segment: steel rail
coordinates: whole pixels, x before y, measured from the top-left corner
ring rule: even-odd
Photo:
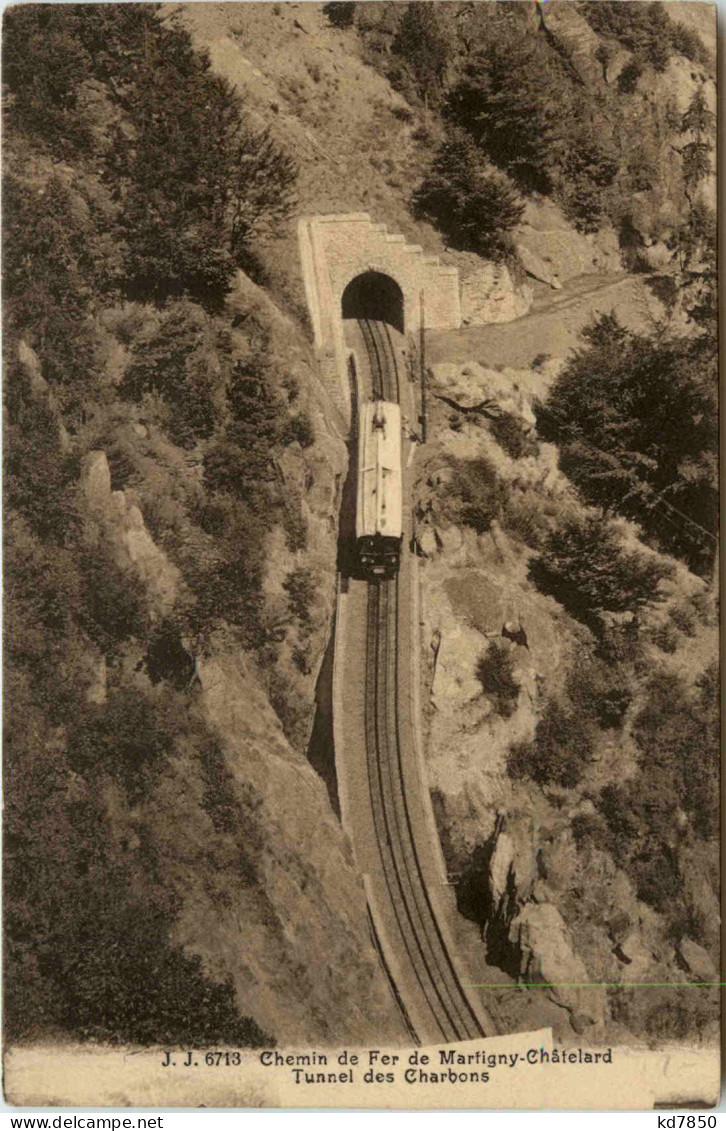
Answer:
[[[384,878],[398,929],[416,981],[438,1030],[446,1041],[477,1038],[486,1035],[459,979],[434,912],[416,846],[411,815],[407,799],[398,710],[399,667],[397,634],[398,578],[368,584],[365,709],[367,758],[371,805]],[[369,360],[374,396],[399,401],[400,392],[399,373],[394,345],[387,325],[366,319],[358,320]]]
[[[390,825],[390,807],[387,803],[384,772],[384,760],[381,753],[388,727],[385,709],[385,702],[381,703],[381,655],[386,659],[388,640],[379,630],[383,618],[381,610],[381,586],[371,584],[368,593],[368,616],[366,652],[366,681],[365,698],[366,752],[373,819],[384,877],[396,923],[414,975],[428,1007],[444,1039],[448,1039],[448,1019],[438,1007],[435,994],[431,996],[432,981],[414,924],[411,919],[405,893],[405,886],[396,857]]]

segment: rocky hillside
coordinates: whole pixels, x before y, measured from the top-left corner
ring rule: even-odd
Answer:
[[[182,202],[166,184],[144,185],[133,146],[159,143],[167,125],[146,138],[139,120],[154,95],[144,85],[156,81],[175,115],[185,95],[184,73],[238,110],[181,29],[165,30],[151,11],[109,10],[15,13],[6,30],[12,80],[7,151],[6,359],[7,809],[8,1035],[28,1038],[52,1031],[83,1038],[166,1043],[337,1042],[399,1036],[398,1020],[370,939],[362,884],[325,787],[304,756],[314,717],[316,679],[330,635],[335,586],[336,516],[346,457],[343,422],[335,415],[304,328],[233,263],[221,296],[199,276],[169,277],[198,235],[201,203]],[[258,160],[282,161],[282,153],[245,118],[246,142]],[[60,56],[68,88],[45,124],[39,123]],[[164,52],[169,65],[143,73],[144,52]],[[184,162],[184,136],[171,138],[165,160]],[[94,36],[103,36],[105,49],[89,72]],[[189,121],[198,160],[213,156],[200,149],[194,117]],[[37,80],[20,89],[35,51]],[[150,209],[135,215],[134,193],[142,191]]]
[[[636,643],[626,635],[632,609],[577,609],[538,562],[564,558],[552,539],[601,518],[596,483],[541,414],[591,318],[616,311],[638,365],[656,328],[677,340],[668,361],[708,398],[709,238],[713,29],[702,5],[637,5],[647,14],[623,25],[612,4],[551,3],[497,6],[499,29],[484,4],[431,5],[294,3],[19,7],[5,18],[5,297],[7,681],[7,1034],[173,1043],[400,1039],[399,1024],[368,935],[363,891],[327,790],[306,757],[334,601],[338,503],[346,468],[345,434],[312,351],[294,233],[299,214],[362,209],[461,270],[465,330],[428,341],[434,393],[430,443],[419,463],[431,780],[450,868],[461,873],[460,909],[483,930],[488,963],[513,978],[560,980],[567,964],[593,979],[709,980],[715,937],[713,831],[692,815],[709,809],[709,775],[687,791],[681,750],[708,733],[715,615],[708,581],[712,560],[667,542],[632,508],[597,535],[656,600],[639,602]],[[684,990],[676,1003],[602,994],[502,1003],[512,1028],[558,1019],[579,1031],[688,1036],[711,1015]],[[631,441],[638,467],[674,505],[712,504],[702,433],[697,429],[662,483],[656,458]],[[676,784],[663,803],[669,828],[636,807],[638,795],[654,787],[642,760],[666,767]],[[511,115],[516,162],[486,130],[491,97]],[[456,228],[450,226],[451,136],[466,161]],[[664,699],[692,726],[669,748],[655,711]],[[668,859],[668,883],[653,891],[655,859]],[[596,883],[582,891],[576,861],[586,858]],[[499,68],[497,42],[507,45],[513,87]],[[526,132],[533,82],[540,119]],[[645,829],[648,860],[633,846]]]
[[[417,493],[423,588],[423,661],[426,666],[429,779],[449,870],[459,878],[459,910],[481,927],[488,963],[523,981],[603,983],[717,981],[719,927],[716,825],[702,822],[704,804],[716,815],[718,728],[715,657],[718,651],[717,605],[713,589],[675,560],[645,549],[632,526],[613,524],[620,554],[634,554],[624,570],[622,611],[598,610],[598,624],[555,596],[536,568],[560,530],[587,522],[589,513],[558,467],[557,449],[537,439],[533,399],[553,377],[542,370],[491,369],[481,363],[441,364],[433,367],[433,441],[420,465]],[[497,989],[497,1000],[513,1024],[555,1004],[561,1012],[552,1021],[562,1034],[586,1034],[591,1041],[714,1036],[717,1032],[716,992],[684,988],[648,992],[569,988],[531,992],[539,1004]],[[640,570],[654,587],[632,620],[624,605],[634,598]],[[698,794],[694,761],[705,758],[712,764]]]

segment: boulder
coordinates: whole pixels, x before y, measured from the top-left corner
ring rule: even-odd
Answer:
[[[717,968],[707,951],[703,947],[691,940],[686,938],[679,943],[678,954],[687,967],[689,972],[693,974],[698,982],[718,982],[718,973]]]
[[[482,651],[484,642],[480,633],[464,625],[460,625],[442,634],[431,692],[431,701],[441,714],[461,716],[461,712],[475,704],[479,717],[488,713],[489,705],[482,695],[481,685],[475,674],[476,662]]]
[[[438,548],[435,533],[431,526],[427,525],[423,525],[418,528],[417,537],[419,546],[425,557],[430,558],[434,556]]]
[[[103,451],[91,451],[84,458],[81,471],[80,488],[90,510],[96,512],[106,513],[110,503],[111,495],[111,481],[110,470],[106,456]]]
[[[546,283],[556,290],[562,289],[562,284],[557,276],[541,257],[523,243],[518,243],[516,249],[520,261],[527,274],[536,279]]]
[[[432,367],[432,371],[435,381],[443,387],[447,387],[456,383],[458,379],[460,367],[454,363],[440,363]]]
[[[624,966],[623,975],[623,981],[637,981],[646,975],[653,965],[653,956],[651,952],[646,946],[641,935],[638,930],[632,930],[615,949],[615,955]]]
[[[100,705],[105,704],[107,697],[107,664],[105,656],[101,656],[99,660],[92,665],[91,674],[91,682],[86,692],[86,700],[89,704]]]
[[[530,309],[533,299],[532,288],[526,285],[516,286],[507,265],[487,262],[485,265],[472,273],[462,282],[462,321],[464,325],[474,325],[509,322],[526,314]]]
[[[446,527],[437,527],[436,532],[442,547],[443,551],[449,554],[454,554],[462,547],[464,539],[461,528],[453,524]]]
[[[552,903],[527,903],[510,927],[510,939],[520,952],[520,974],[525,981],[548,983],[551,997],[578,1017],[580,1028],[588,1022],[595,1023],[605,1016],[605,990],[601,987],[590,987],[591,978],[584,964],[575,951],[569,931],[559,911]]]

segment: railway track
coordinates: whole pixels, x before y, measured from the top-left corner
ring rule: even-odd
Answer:
[[[419,857],[407,797],[407,786],[401,738],[399,706],[399,652],[397,634],[399,610],[399,578],[368,582],[367,594],[365,682],[365,734],[367,769],[374,826],[387,893],[401,946],[417,989],[418,1009],[404,1013],[410,1033],[419,1043],[438,1040],[449,1042],[478,1038],[486,1035],[460,981],[431,903]],[[390,332],[385,324],[366,320],[359,322],[369,359],[374,397],[398,401],[400,393],[398,367]],[[408,1012],[420,1017],[425,1031],[417,1032]],[[402,994],[386,968],[400,1003]]]
[[[365,319],[358,322],[364,339],[370,366],[374,397],[391,402],[400,403],[400,393],[398,364],[388,324]]]

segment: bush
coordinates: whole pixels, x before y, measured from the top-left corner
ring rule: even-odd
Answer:
[[[571,823],[571,830],[578,852],[583,852],[590,846],[599,849],[607,849],[609,837],[607,827],[602,817],[595,813],[581,813],[574,816]]]
[[[521,418],[513,414],[502,412],[490,420],[489,426],[497,442],[512,459],[519,459],[523,457],[537,455],[539,451],[539,446],[531,428],[525,424]]]
[[[631,94],[637,89],[637,85],[645,69],[642,60],[637,57],[633,57],[628,61],[620,72],[617,80],[619,92],[627,94]]]
[[[613,0],[604,0],[596,5],[583,5],[581,13],[599,35],[616,39],[657,71],[663,71],[673,53],[682,54],[691,61],[704,63],[708,61],[708,56],[700,37],[668,14],[665,7],[659,3],[628,4],[624,7]]]
[[[632,691],[623,674],[617,667],[596,658],[579,657],[577,662],[567,677],[566,694],[578,714],[590,719],[603,729],[611,729],[621,726],[628,707],[632,700]]]
[[[76,720],[69,737],[69,763],[72,769],[85,776],[108,774],[123,786],[132,802],[137,801],[148,791],[150,783],[168,761],[175,747],[174,729],[159,703],[153,704],[135,691],[125,690],[111,695],[107,703],[97,707],[89,707],[86,719]]]
[[[510,718],[516,709],[520,691],[520,687],[514,676],[513,663],[509,649],[496,641],[490,641],[487,651],[480,656],[476,664],[476,675],[484,692],[493,702],[497,713],[504,719]]]
[[[461,131],[456,131],[443,142],[435,156],[428,172],[412,198],[413,210],[420,216],[431,220],[443,233],[453,248],[473,251],[486,256],[501,257],[505,249],[504,236],[519,222],[524,210],[524,202],[504,175],[490,168],[486,159],[473,141]]]
[[[493,467],[483,456],[472,460],[461,459],[452,461],[450,465],[452,473],[451,479],[444,493],[444,504],[450,518],[472,528],[478,533],[483,533],[489,530],[493,519],[500,513],[504,497],[504,492]]]
[[[655,627],[650,630],[650,639],[656,647],[667,654],[671,654],[675,653],[678,647],[680,637],[678,632],[674,625],[667,622]]]
[[[507,532],[523,542],[532,549],[540,549],[545,542],[551,527],[543,511],[541,496],[537,492],[512,489],[505,501],[502,517],[502,523]]]
[[[132,637],[143,638],[147,625],[144,588],[137,573],[121,569],[108,553],[97,547],[93,553],[87,552],[81,555],[79,565],[82,584],[83,601],[78,613],[79,622],[99,649],[109,656],[115,654],[122,643]]]
[[[354,0],[330,0],[332,1],[323,5],[323,11],[328,20],[332,25],[341,29],[347,29],[354,25],[355,10],[356,6]]]
[[[672,623],[676,630],[691,638],[696,635],[698,620],[696,611],[690,602],[687,601],[681,604],[675,604],[670,607],[669,612],[669,616]]]
[[[309,416],[305,413],[299,413],[291,418],[289,422],[286,438],[288,443],[296,442],[303,448],[307,448],[313,445],[316,439],[314,426]]]
[[[314,604],[316,589],[316,582],[311,571],[307,568],[301,566],[296,568],[288,574],[283,582],[283,588],[288,596],[288,603],[291,615],[300,623],[301,627],[309,630],[311,626],[311,610]]]
[[[146,666],[149,678],[154,686],[164,679],[181,692],[188,688],[194,672],[194,660],[183,644],[179,624],[172,620],[166,619],[158,627],[149,641],[146,657]]]
[[[590,515],[583,519],[572,518],[550,534],[539,558],[530,563],[529,576],[541,591],[556,598],[572,616],[599,632],[602,626],[600,618],[603,612],[636,614],[641,608],[664,599],[658,588],[659,583],[672,575],[672,566],[639,551],[627,551],[622,546],[619,534],[613,524],[600,515]]]
[[[541,785],[556,785],[572,789],[580,781],[592,754],[592,741],[586,721],[575,710],[569,710],[556,700],[551,700],[547,705],[537,725],[534,740],[519,742],[511,746],[507,764],[507,771],[513,780],[529,778]]]

